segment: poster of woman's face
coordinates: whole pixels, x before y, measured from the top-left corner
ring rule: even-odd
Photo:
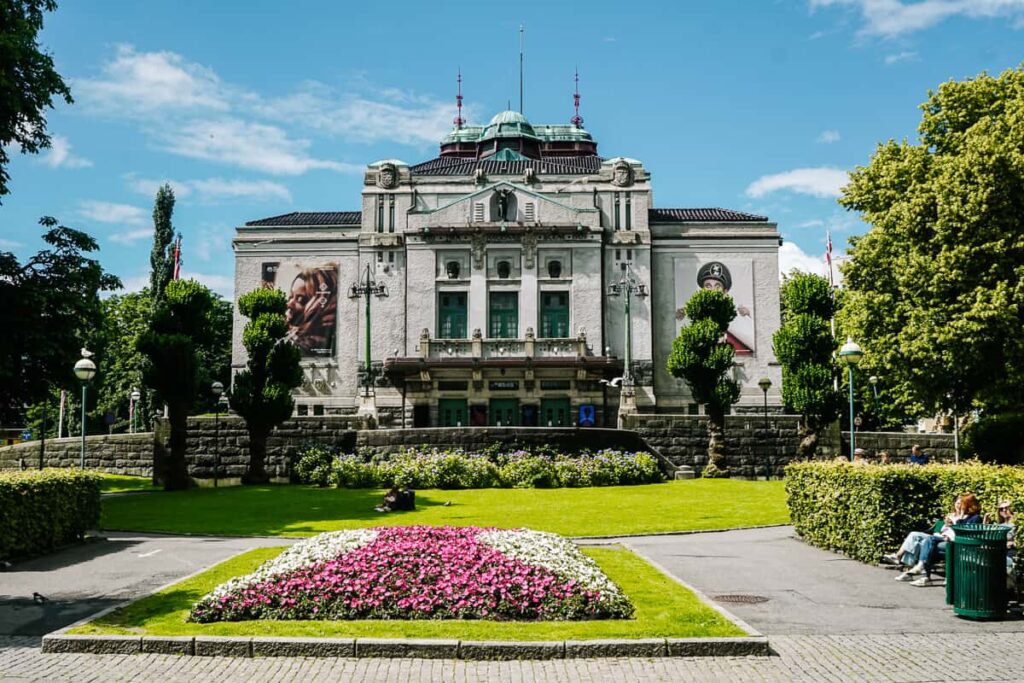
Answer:
[[[262,287],[283,290],[287,299],[286,318],[289,330],[288,339],[298,346],[304,356],[333,357],[336,350],[335,341],[337,317],[338,276],[336,264],[309,265],[274,262],[262,264]]]
[[[754,292],[753,285],[753,265],[751,260],[727,258],[728,259],[693,257],[675,258],[675,295],[677,330],[686,324],[683,310],[687,302],[698,289],[709,289],[725,292],[733,298],[738,314],[728,328],[727,339],[736,349],[737,353],[753,353],[755,348]]]

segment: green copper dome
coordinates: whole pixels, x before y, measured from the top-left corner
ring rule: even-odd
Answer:
[[[526,137],[537,138],[536,134],[533,128],[526,118],[521,113],[513,111],[503,111],[494,116],[488,125],[484,128],[479,140],[482,141],[495,138],[515,138]]]

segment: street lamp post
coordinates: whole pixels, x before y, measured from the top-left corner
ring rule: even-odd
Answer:
[[[372,385],[371,346],[371,297],[386,298],[388,294],[386,285],[376,283],[372,276],[371,264],[367,263],[365,276],[362,282],[351,285],[348,297],[352,299],[365,298],[365,396],[370,396]]]
[[[623,388],[631,387],[633,383],[632,367],[631,300],[633,296],[643,298],[647,296],[647,287],[635,277],[629,264],[627,262],[622,276],[618,282],[608,285],[608,297],[616,298],[621,295],[625,295],[624,306],[625,332],[625,350],[624,367],[622,384]]]
[[[868,379],[868,380],[872,388],[876,420],[879,427],[881,424],[877,384],[879,378],[872,374]]]
[[[74,372],[77,378],[81,381],[82,387],[82,405],[81,414],[82,418],[81,429],[81,441],[80,464],[81,469],[85,469],[86,439],[86,410],[87,390],[88,384],[93,378],[97,371],[97,366],[91,359],[92,353],[83,348],[82,351],[82,358],[75,363],[74,368]]]
[[[766,447],[766,455],[765,459],[766,473],[766,480],[769,480],[771,476],[770,463],[770,446],[768,440],[769,423],[768,422],[768,413],[767,394],[772,385],[770,378],[764,377],[759,380],[758,385],[763,392],[764,398],[764,436]]]
[[[851,337],[848,337],[847,342],[841,347],[838,355],[840,359],[847,364],[848,370],[849,396],[850,422],[850,457],[851,463],[854,459],[855,445],[855,436],[856,428],[854,414],[854,368],[859,363],[863,356],[863,352],[860,346],[853,341]]]
[[[218,482],[220,465],[219,452],[219,419],[220,403],[224,388],[223,384],[218,381],[214,381],[211,385],[211,392],[215,398],[215,432],[214,455],[214,487],[218,487]]]
[[[138,389],[133,389],[130,394],[130,432],[134,434],[136,430],[136,416],[138,409],[138,402],[141,398],[141,394]]]

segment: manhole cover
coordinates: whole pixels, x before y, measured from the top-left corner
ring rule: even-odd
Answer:
[[[743,604],[757,604],[766,602],[770,599],[763,596],[747,594],[725,594],[714,596],[714,600],[724,603]]]

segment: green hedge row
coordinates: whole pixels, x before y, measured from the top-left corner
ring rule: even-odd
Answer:
[[[799,535],[809,544],[842,552],[857,560],[874,563],[884,554],[894,552],[909,531],[930,529],[934,521],[950,511],[955,497],[966,492],[973,492],[980,498],[983,511],[995,517],[997,501],[1011,499],[1019,520],[1024,507],[1024,468],[970,463],[958,465],[894,465],[888,466],[862,465],[831,461],[791,463],[786,469],[786,493],[791,519]]]
[[[41,471],[0,472],[0,560],[41,554],[81,538],[86,530],[96,528],[100,520],[100,478],[95,474],[78,470],[49,469]]]

